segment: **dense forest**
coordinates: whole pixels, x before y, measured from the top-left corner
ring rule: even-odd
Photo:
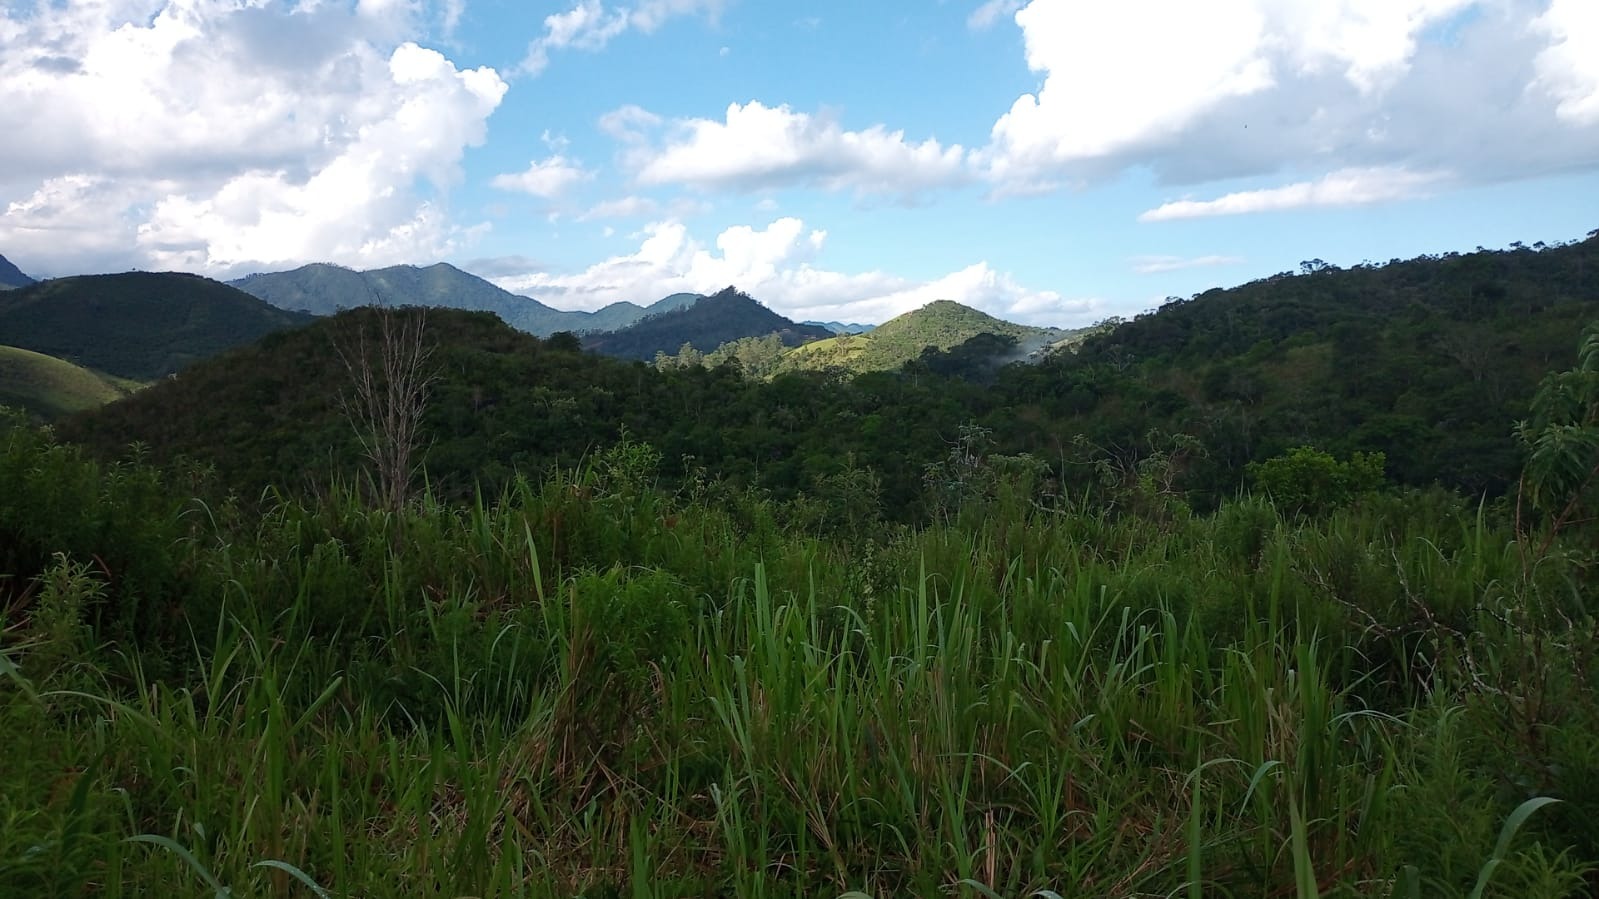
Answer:
[[[12,762],[0,771],[0,882],[22,895],[541,896],[1352,896],[1577,897],[1599,892],[1599,625],[1593,606],[1599,475],[1599,233],[1582,242],[1337,269],[1324,265],[1168,304],[1030,365],[1013,364],[1014,337],[987,334],[923,353],[893,372],[748,374],[738,362],[657,366],[587,354],[573,334],[533,338],[482,312],[355,309],[203,360],[127,399],[41,429],[19,415],[0,422],[0,724]]]

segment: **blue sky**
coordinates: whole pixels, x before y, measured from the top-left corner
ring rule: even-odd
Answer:
[[[0,142],[0,252],[37,277],[136,268],[190,270],[221,278],[327,260],[358,268],[448,261],[562,309],[735,285],[795,318],[877,321],[944,297],[1016,320],[1073,326],[1297,267],[1311,257],[1341,264],[1581,237],[1599,226],[1599,3],[1585,0],[942,0],[879,2],[384,0],[0,0],[0,133],[28,137]]]

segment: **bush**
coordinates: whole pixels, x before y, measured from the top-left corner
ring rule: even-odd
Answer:
[[[1384,453],[1356,453],[1347,461],[1340,461],[1329,453],[1301,445],[1263,463],[1249,463],[1248,474],[1256,488],[1265,492],[1285,511],[1314,514],[1347,505],[1361,494],[1379,490],[1384,484]]]

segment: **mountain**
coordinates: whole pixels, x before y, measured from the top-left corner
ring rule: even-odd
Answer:
[[[1385,454],[1385,476],[1394,484],[1449,487],[1494,498],[1512,490],[1523,460],[1511,432],[1544,375],[1576,362],[1579,335],[1599,317],[1599,239],[1586,242],[1310,271],[1208,292],[1097,330],[1071,352],[1049,352],[1034,365],[993,365],[1017,354],[1016,336],[983,332],[959,342],[962,322],[1000,329],[987,317],[948,303],[917,311],[855,343],[866,362],[903,338],[915,365],[839,379],[826,372],[764,370],[765,359],[797,353],[775,335],[735,341],[737,365],[683,365],[661,372],[587,352],[567,338],[542,340],[510,328],[491,314],[438,310],[426,318],[439,373],[422,433],[429,482],[456,491],[504,486],[519,472],[534,478],[554,465],[575,465],[626,434],[661,451],[663,482],[707,474],[790,498],[826,479],[840,489],[849,464],[880,478],[883,508],[913,519],[925,498],[927,466],[947,460],[952,441],[975,424],[997,455],[1027,454],[1051,468],[1063,491],[1085,489],[1085,479],[1142,477],[1144,461],[1159,463],[1197,510],[1237,493],[1249,467],[1304,445],[1345,458],[1356,452]],[[345,323],[376,317],[357,309],[201,362],[126,399],[59,422],[58,433],[112,457],[138,439],[157,461],[183,456],[215,465],[223,480],[245,492],[271,482],[295,489],[353,473],[362,453],[338,408],[338,395],[351,382],[333,347]],[[740,298],[734,292],[658,318],[671,322]]]
[[[3,256],[0,256],[0,290],[20,288],[36,283],[34,279],[23,273],[12,263]]]
[[[95,408],[129,395],[139,387],[138,383],[103,375],[54,357],[14,347],[0,346],[0,406],[10,406],[47,421],[69,414]]]
[[[855,323],[845,323],[834,321],[825,322],[810,320],[801,323],[824,328],[835,334],[859,334],[868,332],[874,329],[876,325]]]
[[[148,380],[171,374],[195,361],[252,341],[272,332],[306,323],[310,316],[281,310],[227,285],[188,273],[132,273],[59,278],[0,293],[0,344],[27,349],[119,377]]]
[[[832,334],[824,328],[799,324],[774,312],[749,296],[731,287],[692,304],[649,316],[623,329],[589,336],[583,343],[586,348],[602,354],[628,359],[651,360],[659,353],[676,354],[686,343],[708,352],[736,340],[775,334],[785,346],[796,346],[808,341],[827,338]]]
[[[855,372],[893,370],[921,357],[928,350],[948,352],[983,336],[999,339],[982,343],[982,354],[998,362],[1019,361],[1034,357],[1071,340],[1077,332],[1051,328],[1040,328],[1008,322],[952,301],[940,300],[895,318],[865,333],[840,335],[795,348],[784,355],[778,370],[811,370]]]
[[[555,309],[528,297],[513,294],[481,278],[442,262],[425,268],[406,265],[366,271],[319,263],[284,272],[253,274],[228,283],[279,308],[329,315],[343,309],[366,305],[423,306],[493,312],[515,328],[543,337],[561,331],[580,333],[625,328],[654,311],[664,311],[698,299],[697,295],[681,294],[670,296],[647,308],[625,302],[613,304],[593,313]]]

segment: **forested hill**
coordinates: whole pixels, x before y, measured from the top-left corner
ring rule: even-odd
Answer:
[[[33,284],[35,280],[22,272],[12,263],[3,256],[0,256],[0,290],[19,288]]]
[[[1312,259],[1299,271],[1171,302],[1086,341],[1078,353],[1034,369],[1008,371],[1013,395],[1051,415],[1077,418],[1091,437],[1137,452],[1139,430],[1154,427],[1199,437],[1206,453],[1193,461],[1191,476],[1221,489],[1242,465],[1302,443],[1341,452],[1385,452],[1389,475],[1410,484],[1437,481],[1472,492],[1504,490],[1517,465],[1510,433],[1543,373],[1572,364],[1580,332],[1599,317],[1599,237],[1599,230],[1581,242],[1424,257],[1341,270]]]
[[[1028,326],[1005,321],[954,301],[939,300],[885,322],[869,332],[841,335],[801,346],[783,355],[776,370],[800,371],[805,370],[855,373],[896,369],[922,356],[927,350],[950,351],[976,338],[989,337],[986,356],[1020,362],[1033,354],[1070,339],[1077,332]]]
[[[528,297],[513,294],[481,278],[442,262],[425,268],[403,265],[368,271],[357,271],[329,264],[310,264],[291,271],[253,274],[229,283],[278,307],[324,315],[363,305],[424,306],[493,312],[514,327],[542,337],[561,331],[580,333],[621,329],[650,314],[690,304],[699,298],[693,294],[676,294],[648,307],[626,302],[614,303],[595,312],[557,310]]]
[[[115,376],[146,380],[174,373],[194,361],[254,341],[271,332],[311,321],[308,315],[281,310],[227,285],[188,273],[130,273],[59,278],[0,293],[0,344],[30,350]]]
[[[829,338],[833,333],[822,327],[799,324],[774,312],[747,295],[730,287],[682,308],[647,317],[628,327],[617,331],[589,336],[584,342],[585,347],[599,353],[625,359],[650,360],[660,353],[676,354],[687,344],[704,353],[733,341],[775,334],[784,345],[793,346],[809,341]]]
[[[829,373],[786,372],[767,381],[746,377],[734,366],[658,369],[584,353],[568,338],[541,341],[498,324],[491,316],[438,310],[427,321],[440,376],[423,430],[431,482],[465,491],[475,482],[492,489],[518,471],[536,477],[553,465],[570,465],[627,434],[660,450],[668,484],[690,476],[698,465],[710,476],[788,496],[815,489],[860,490],[866,476],[887,515],[910,520],[927,508],[926,474],[962,435],[979,435],[983,453],[1028,454],[1050,469],[1056,489],[1078,490],[1107,478],[1143,478],[1147,460],[1166,460],[1171,487],[1199,506],[1233,494],[1245,483],[1247,465],[1308,444],[1344,457],[1358,451],[1385,453],[1387,477],[1395,482],[1503,494],[1521,466],[1511,432],[1543,374],[1573,364],[1580,333],[1599,316],[1599,239],[1566,246],[1435,258],[1343,271],[1320,268],[1174,302],[1036,365],[1009,365],[983,383],[966,376],[967,345],[924,354],[897,372],[870,372],[843,379]],[[349,379],[333,351],[333,337],[352,320],[348,313],[207,362],[102,410],[65,421],[59,431],[113,456],[135,439],[161,458],[183,454],[210,463],[240,487],[317,483],[334,466],[351,471],[360,458],[335,400]]]

